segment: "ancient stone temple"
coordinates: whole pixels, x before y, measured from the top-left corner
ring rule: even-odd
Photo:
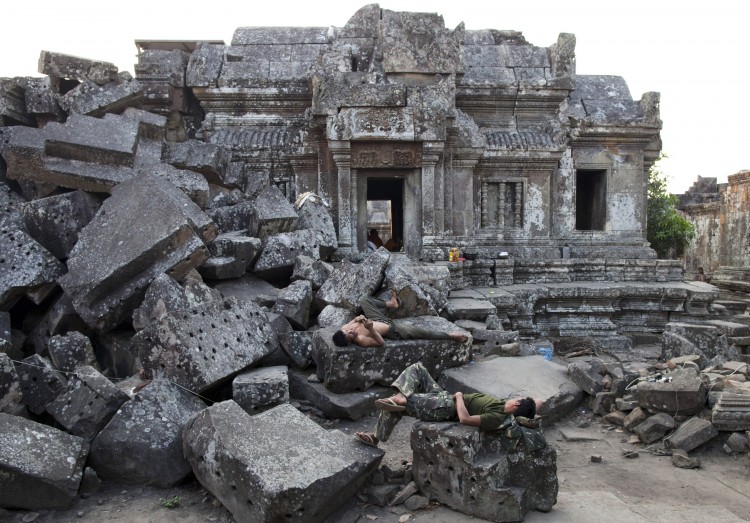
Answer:
[[[451,246],[494,259],[503,251],[516,258],[579,258],[634,259],[655,258],[645,239],[646,172],[660,151],[659,94],[650,92],[635,102],[621,77],[575,75],[575,35],[562,33],[550,47],[533,46],[517,31],[448,29],[438,14],[393,12],[372,4],[358,10],[344,27],[240,27],[230,43],[141,41],[136,77],[145,87],[144,108],[169,116],[174,139],[193,137],[230,149],[233,172],[248,185],[268,177],[292,200],[309,191],[319,194],[331,208],[338,236],[338,257],[365,250],[367,232],[376,225],[384,241],[392,237],[412,257],[444,261]],[[376,219],[385,205],[386,223]]]

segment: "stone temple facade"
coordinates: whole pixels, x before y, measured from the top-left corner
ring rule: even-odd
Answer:
[[[369,228],[368,203],[389,202],[391,226],[379,227],[411,256],[427,260],[446,260],[451,246],[491,259],[504,252],[517,259],[592,258],[615,259],[654,259],[646,239],[646,173],[660,151],[659,93],[649,92],[634,102],[622,77],[576,75],[575,35],[562,33],[550,47],[533,46],[517,31],[448,29],[438,14],[393,12],[372,4],[358,10],[344,27],[240,27],[230,43],[141,41],[136,77],[145,87],[144,108],[168,116],[174,139],[194,137],[232,150],[233,171],[251,185],[260,177],[279,186],[291,201],[309,190],[321,196],[330,205],[338,236],[338,258],[364,251]]]

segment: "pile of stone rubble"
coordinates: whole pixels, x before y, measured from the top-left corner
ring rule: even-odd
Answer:
[[[671,323],[663,335],[660,363],[653,365],[627,365],[598,358],[571,363],[567,368],[571,379],[589,395],[588,406],[607,423],[632,434],[627,442],[639,446],[622,449],[628,457],[638,456],[638,448],[661,455],[671,455],[673,465],[691,469],[700,466],[700,457],[687,455],[723,433],[729,432],[723,447],[727,453],[747,453],[750,427],[750,388],[748,363],[739,360],[736,346],[727,343],[727,335],[708,325]],[[750,336],[750,327],[731,324],[740,332],[732,332],[736,336]]]
[[[245,175],[222,147],[193,140],[167,143],[168,118],[144,110],[144,87],[111,64],[43,51],[39,68],[45,79],[0,79],[0,365],[0,507],[31,509],[64,507],[103,479],[170,487],[195,475],[240,521],[320,521],[358,491],[378,467],[384,452],[361,444],[337,430],[326,430],[290,404],[291,395],[329,418],[360,418],[406,365],[421,360],[435,375],[469,361],[471,348],[454,341],[401,340],[373,349],[334,346],[330,334],[355,316],[360,298],[394,288],[417,324],[444,331],[458,328],[437,314],[446,307],[451,275],[445,266],[420,264],[382,249],[361,260],[328,263],[338,244],[330,212],[321,198],[309,192],[293,203],[266,177]],[[436,463],[423,464],[400,497],[418,509],[429,496],[474,514],[500,521],[516,520],[532,509],[549,510],[556,501],[555,451],[521,454],[499,450],[498,438],[477,439],[475,430],[432,424],[420,430],[445,432],[428,451]],[[476,480],[450,496],[429,486],[462,482],[464,474]],[[473,500],[499,488],[507,496],[486,506]],[[391,502],[395,489],[382,487],[372,492]],[[446,476],[442,463],[452,462],[461,470]],[[370,482],[378,487],[380,470]]]

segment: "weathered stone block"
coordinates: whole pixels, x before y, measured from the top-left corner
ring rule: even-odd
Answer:
[[[356,421],[374,410],[374,401],[391,395],[391,389],[385,387],[373,386],[364,391],[360,391],[344,393],[335,393],[330,391],[322,383],[312,382],[308,379],[308,373],[290,370],[288,375],[289,381],[290,396],[295,399],[305,400],[311,403],[327,417],[333,419],[348,419]]]
[[[413,469],[414,480],[423,492],[438,501],[466,514],[491,521],[500,522],[522,521],[529,510],[550,511],[557,501],[558,487],[556,461],[556,451],[549,446],[533,451],[526,449],[520,441],[514,450],[503,431],[493,432],[481,432],[476,429],[453,423],[438,423],[416,422],[411,433],[411,447],[414,454]]]
[[[265,240],[270,236],[294,230],[298,221],[298,215],[293,206],[277,186],[273,185],[262,190],[258,195],[254,203],[254,207],[247,227],[251,235]]]
[[[174,311],[151,323],[134,337],[134,344],[140,355],[144,368],[154,378],[167,378],[188,389],[199,393],[227,381],[247,367],[257,362],[278,348],[278,341],[269,324],[268,317],[258,306],[250,302],[240,303],[233,297],[192,306],[188,309]]]
[[[6,218],[0,218],[0,307],[7,308],[18,298],[25,294],[37,304],[41,303],[44,299],[55,286],[55,280],[64,273],[64,266],[48,251],[27,234]]]
[[[736,348],[728,346],[726,335],[715,326],[711,325],[676,323],[668,323],[662,337],[662,356],[665,360],[686,355],[700,355],[700,367],[704,368],[715,363],[722,364],[726,361],[737,359]]]
[[[296,227],[300,230],[308,229],[317,233],[318,243],[320,250],[319,255],[321,259],[328,259],[338,246],[336,231],[330,211],[328,207],[321,198],[314,194],[310,193],[305,193],[298,198],[295,207],[299,216]]]
[[[38,415],[44,412],[47,406],[60,396],[67,389],[67,381],[64,375],[56,371],[47,360],[38,355],[32,355],[22,361],[16,368],[19,377],[24,403],[31,412]]]
[[[12,79],[0,79],[0,126],[25,125],[34,125],[34,118],[27,113],[24,88]]]
[[[119,113],[129,107],[140,108],[144,92],[143,85],[134,79],[113,81],[101,86],[92,81],[85,81],[59,98],[60,106],[69,114],[80,114],[98,117],[108,113]]]
[[[22,204],[20,209],[26,229],[33,238],[58,258],[66,259],[77,241],[80,230],[91,221],[100,205],[99,200],[93,195],[80,191],[73,191],[65,194],[52,196]]]
[[[217,145],[201,142],[194,139],[179,143],[167,144],[162,154],[163,160],[181,169],[186,169],[198,172],[204,175],[209,183],[220,185],[224,185],[224,175],[228,169],[231,158],[230,152],[226,149]]]
[[[385,273],[385,287],[396,290],[403,305],[396,314],[411,315],[435,315],[444,309],[447,304],[450,290],[450,273],[446,266],[435,266],[415,263],[406,256],[391,254]]]
[[[615,404],[616,396],[615,392],[600,392],[590,398],[589,404],[592,411],[595,415],[603,416],[610,412],[611,408]]]
[[[245,372],[236,376],[232,383],[232,399],[246,412],[251,415],[257,414],[283,403],[288,403],[290,393],[289,389],[288,368],[284,366],[274,366],[272,367],[263,367]]]
[[[94,60],[55,52],[46,51],[42,50],[40,54],[38,65],[38,72],[54,78],[73,79],[80,81],[89,80],[98,84],[103,85],[117,79],[118,71],[117,67],[112,63]]]
[[[79,332],[72,331],[64,335],[59,335],[51,338],[48,345],[48,349],[51,361],[57,369],[68,372],[73,372],[78,366],[92,366],[98,370],[99,365],[94,354],[94,350],[88,337]]]
[[[256,416],[249,416],[232,400],[210,406],[192,419],[185,428],[184,437],[185,454],[201,484],[220,500],[237,521],[283,521],[321,522],[360,488],[366,478],[377,466],[383,455],[382,450],[358,444],[353,438],[338,431],[326,431],[289,405],[282,405]]]
[[[573,410],[583,400],[584,392],[568,377],[565,366],[546,360],[541,356],[527,356],[516,358],[497,358],[481,361],[444,371],[439,380],[439,384],[445,389],[451,392],[479,392],[488,394],[498,398],[506,398],[517,395],[529,396],[543,400],[542,408],[536,413],[543,417],[546,423],[562,418]]]
[[[750,430],[750,394],[743,394],[738,391],[722,392],[712,410],[712,422],[715,428],[722,431],[733,431]]]
[[[215,227],[205,214],[178,189],[166,181],[142,174],[133,179],[118,185],[92,221],[82,231],[68,261],[68,273],[60,279],[60,284],[71,298],[78,312],[91,328],[104,331],[114,328],[141,303],[147,287],[158,274],[165,272],[178,280],[207,258],[208,251],[204,244],[215,237]]]
[[[344,259],[318,291],[315,297],[316,301],[322,304],[321,308],[327,305],[334,305],[356,311],[362,298],[369,296],[380,286],[383,280],[384,270],[390,257],[389,253],[385,248],[381,248],[366,257],[362,263],[354,264]]]
[[[294,282],[279,293],[278,298],[272,310],[276,313],[280,314],[288,319],[292,326],[298,329],[306,330],[309,326],[313,293],[311,284],[308,281],[303,280]]]
[[[254,267],[254,272],[261,277],[271,279],[288,277],[292,273],[296,257],[301,254],[317,260],[319,254],[319,248],[315,231],[303,230],[286,233],[282,233],[271,236],[266,239],[264,247]]]
[[[189,87],[216,87],[221,68],[225,46],[201,42],[196,47],[189,59],[186,71],[186,85]]]
[[[312,343],[313,332],[307,331],[290,331],[278,335],[280,345],[282,349],[287,355],[295,368],[304,369],[311,363]]]
[[[67,390],[45,407],[48,413],[71,434],[83,437],[88,440],[92,440],[107,423],[125,401],[130,399],[111,382],[94,368],[89,366],[84,366],[78,368],[69,378]]]
[[[643,444],[650,444],[660,439],[669,432],[674,429],[675,425],[674,420],[669,414],[662,412],[649,417],[635,427],[634,430]]]
[[[88,445],[82,438],[67,434],[57,429],[16,416],[0,413],[0,507],[31,510],[64,508],[70,505],[76,497],[88,451]]]
[[[571,363],[568,367],[568,373],[573,381],[582,389],[587,393],[591,395],[595,395],[603,390],[604,386],[604,377],[601,371],[604,370],[601,360],[593,360],[589,362],[579,362]]]
[[[205,261],[198,269],[202,276],[207,279],[228,279],[237,278],[243,275],[251,265],[261,250],[261,239],[246,236],[241,230],[218,235],[214,241],[209,247],[212,257]]]
[[[121,407],[115,415],[92,442],[89,457],[89,463],[100,477],[129,483],[146,484],[164,488],[180,484],[193,470],[183,454],[183,429],[190,418],[207,407],[201,400],[171,382],[157,379],[149,384]]]
[[[336,327],[337,329],[351,321],[355,316],[354,312],[346,308],[339,307],[332,305],[326,305],[319,314],[317,320],[319,327],[323,328]]]
[[[642,382],[638,384],[636,395],[639,405],[651,411],[666,412],[674,415],[678,414],[689,415],[698,413],[705,407],[706,399],[706,391],[703,384],[695,372],[691,369],[677,369],[668,375],[672,378],[672,382]]]
[[[717,429],[712,425],[710,421],[697,417],[693,417],[680,426],[674,433],[665,439],[665,444],[667,448],[671,448],[680,449],[689,452],[712,439],[718,435]]]
[[[623,420],[622,426],[627,430],[631,430],[646,419],[647,415],[642,408],[637,406],[631,410]]]
[[[374,384],[389,386],[398,375],[408,366],[419,361],[423,363],[432,376],[436,377],[447,368],[456,367],[469,361],[471,347],[452,340],[429,340],[423,339],[395,340],[387,339],[385,345],[378,347],[362,347],[352,344],[345,347],[337,347],[332,340],[332,335],[339,327],[317,330],[313,337],[313,359],[317,366],[318,377],[331,391],[340,393],[366,389]],[[457,327],[443,318],[423,317],[412,318],[412,323],[419,327],[441,332],[461,332]]]
[[[308,280],[312,286],[312,289],[317,291],[325,282],[333,271],[333,266],[320,260],[315,260],[310,257],[302,255],[298,255],[295,259],[294,269],[291,278],[293,280]]]

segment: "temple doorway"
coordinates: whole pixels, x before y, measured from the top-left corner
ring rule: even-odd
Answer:
[[[394,252],[400,251],[403,246],[403,198],[404,182],[403,178],[367,177],[367,224],[366,229],[368,234],[373,229],[377,230],[379,236],[388,249]]]

